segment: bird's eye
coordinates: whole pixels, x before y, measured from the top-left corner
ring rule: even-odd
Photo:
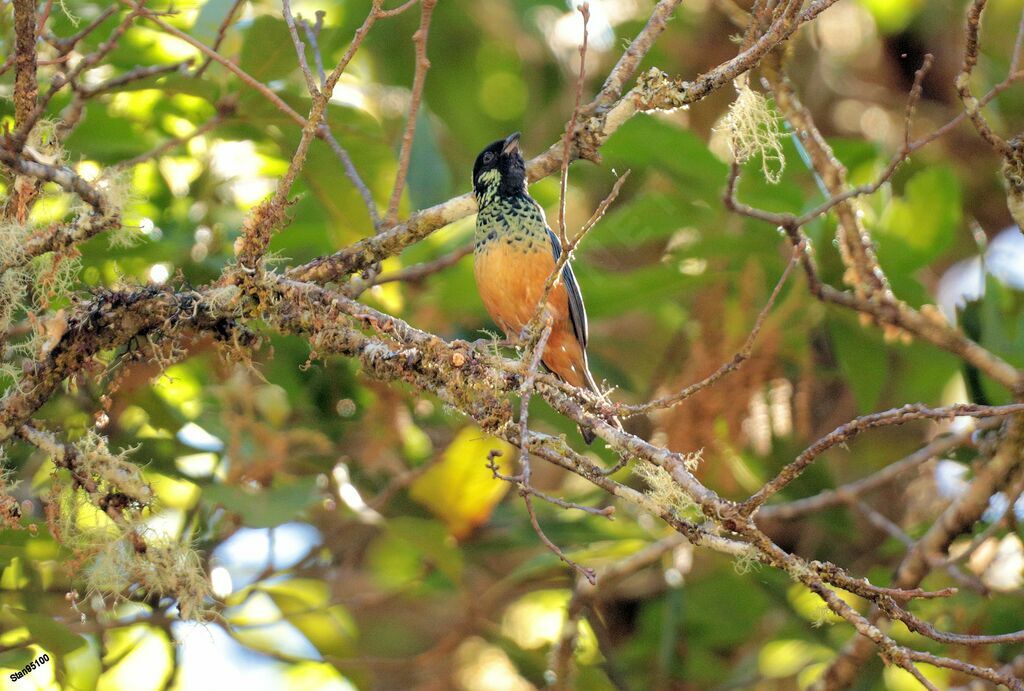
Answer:
[[[485,164],[489,164],[494,158],[494,153],[489,151],[484,153],[483,159],[483,163]]]

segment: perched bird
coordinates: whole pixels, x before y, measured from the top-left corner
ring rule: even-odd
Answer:
[[[525,162],[519,146],[519,132],[489,144],[477,157],[473,172],[474,193],[479,207],[475,235],[474,272],[479,293],[488,312],[510,340],[515,341],[533,316],[542,297],[547,279],[554,270],[562,251],[558,238],[548,226],[543,209],[527,192]],[[589,370],[586,352],[588,333],[587,317],[581,293],[570,264],[566,263],[561,273],[561,279],[548,296],[546,306],[552,321],[552,329],[542,356],[544,366],[567,383],[601,394]],[[595,437],[593,430],[581,426],[580,431],[588,445]]]

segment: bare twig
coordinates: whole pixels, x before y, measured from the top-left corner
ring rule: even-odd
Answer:
[[[37,31],[36,4],[34,0],[17,0],[13,3],[15,30],[15,41],[14,52],[11,56],[14,62],[15,74],[14,92],[15,122],[20,132],[24,128],[26,138],[32,126],[38,98],[36,39]],[[15,179],[12,192],[4,209],[4,216],[23,222],[27,219],[30,208],[38,192],[38,184],[20,177]],[[16,140],[17,149],[23,145],[25,139]]]
[[[435,260],[405,267],[393,273],[377,277],[373,282],[376,285],[391,282],[406,282],[417,283],[429,276],[444,270],[455,264],[467,255],[473,252],[475,246],[471,243],[462,246]]]
[[[96,50],[84,56],[69,70],[55,76],[51,82],[50,87],[41,97],[37,99],[32,110],[9,137],[9,148],[14,151],[21,151],[31,132],[56,94],[69,84],[74,85],[79,76],[97,65],[116,48],[123,35],[133,24],[143,10],[144,0],[133,5],[133,11],[128,14],[109,35],[106,41],[99,45]]]
[[[959,404],[938,408],[930,408],[921,404],[909,404],[900,408],[863,416],[842,425],[821,438],[780,471],[774,479],[766,483],[743,504],[741,510],[746,515],[751,515],[769,498],[780,491],[798,477],[820,454],[836,445],[845,443],[865,430],[883,426],[900,425],[913,420],[932,419],[950,419],[960,416],[980,417],[1008,416],[1024,411],[1024,404],[1012,404],[1004,406],[986,406],[971,404]]]
[[[321,10],[317,10],[315,23],[311,24],[300,15],[298,15],[299,22],[313,50],[314,61],[319,79],[319,82],[322,86],[326,81],[326,75],[324,67],[322,55],[318,45],[319,36],[323,26],[323,22],[325,15],[325,11]]]
[[[99,13],[96,17],[80,30],[71,36],[63,38],[56,37],[51,34],[46,37],[47,41],[56,48],[59,54],[64,55],[70,52],[80,41],[88,36],[101,26],[107,19],[118,11],[118,4],[111,4]]]
[[[579,50],[580,58],[580,66],[574,92],[575,98],[572,114],[567,124],[562,143],[562,155],[559,194],[558,227],[559,238],[563,247],[568,247],[565,218],[568,171],[570,160],[570,145],[575,136],[577,123],[580,113],[580,108],[585,80],[586,57],[589,37],[588,26],[590,15],[589,4],[584,2],[576,8],[582,17],[583,37]]]
[[[538,327],[547,309],[547,302],[552,292],[562,279],[562,271],[571,259],[574,251],[586,235],[600,220],[617,197],[631,171],[627,170],[617,178],[612,188],[577,234],[561,246],[561,253],[546,281],[533,314],[523,331],[533,338],[533,334],[538,333]]]
[[[547,342],[552,331],[553,325],[550,316],[544,326],[534,347],[524,352],[524,361],[529,364],[521,388],[519,421],[521,446],[519,458],[520,468],[520,481],[525,487],[529,487],[531,483],[531,475],[530,454],[525,440],[529,437],[529,429],[528,423],[529,413],[529,405],[537,375]]]
[[[1010,158],[1013,152],[1006,141],[991,129],[981,112],[979,103],[972,95],[970,85],[971,74],[978,60],[980,22],[987,0],[973,0],[968,10],[965,33],[966,43],[963,67],[956,79],[956,88],[966,114],[981,137],[998,153],[1004,158]]]
[[[384,225],[393,225],[397,218],[398,208],[407,179],[418,115],[427,73],[430,67],[430,62],[427,56],[427,44],[431,19],[437,0],[420,0],[421,14],[419,27],[413,36],[416,57],[415,68],[406,125],[401,144],[398,168],[393,189],[384,219]]]
[[[289,0],[282,0],[283,14],[290,35],[294,45],[300,68],[306,82],[307,89],[311,96],[315,97],[319,94],[319,90],[317,82],[310,69],[306,55],[306,47],[299,35],[296,25],[295,18],[293,17]],[[324,85],[325,79],[320,84]]]
[[[544,545],[552,552],[563,562],[575,571],[592,583],[596,582],[596,574],[592,568],[583,566],[570,558],[565,553],[559,546],[550,540],[544,532],[539,523],[532,502],[533,494],[529,492],[525,492],[521,491],[527,510],[532,528]]]
[[[908,552],[897,569],[893,582],[894,587],[911,588],[919,584],[937,563],[945,563],[941,556],[957,536],[977,522],[987,508],[989,499],[1005,481],[1020,469],[1024,456],[1021,452],[1024,424],[1019,416],[1010,419],[1009,428],[993,457],[982,466],[966,490],[959,495]],[[830,665],[820,682],[821,689],[846,688],[856,679],[863,661],[871,654],[870,644],[855,640],[850,642]],[[991,670],[981,671],[949,665],[948,666],[992,681]],[[1001,675],[997,681],[1015,689],[1024,688],[1019,679],[1007,682]]]
[[[378,12],[378,16],[382,18],[398,16],[403,13],[417,3],[420,0],[407,0],[400,5],[392,9],[380,9]]]
[[[219,26],[215,39],[211,47],[212,51],[216,52],[225,38],[228,29],[233,22],[236,15],[245,0],[235,0]],[[206,70],[213,61],[212,57],[208,56],[196,70],[193,76],[197,78],[201,77]]]
[[[822,180],[830,195],[842,194],[846,189],[846,170],[816,126],[809,112],[797,96],[794,87],[782,71],[780,52],[769,56],[761,66],[782,114],[793,128],[810,157],[815,170]],[[877,260],[872,240],[866,231],[860,216],[851,204],[843,202],[834,206],[839,221],[836,233],[845,269],[844,281],[852,286],[858,297],[887,296],[891,294],[887,280]]]
[[[501,455],[501,451],[493,450],[489,454],[486,466],[491,472],[493,478],[516,485],[520,492],[526,492],[546,502],[567,510],[577,510],[594,515],[605,517],[611,519],[615,512],[614,506],[599,508],[568,501],[542,492],[531,486],[523,486],[520,476],[512,476],[501,473],[495,458]]]
[[[566,608],[566,616],[559,639],[555,643],[549,658],[549,668],[554,674],[555,681],[552,687],[558,689],[573,689],[571,677],[573,654],[578,641],[578,624],[581,617],[594,610],[595,603],[599,598],[611,596],[614,587],[619,581],[660,561],[665,555],[681,546],[685,539],[677,533],[647,545],[631,555],[598,570],[595,583],[582,579],[577,579],[572,596]],[[602,649],[606,657],[610,651]]]
[[[721,366],[714,372],[700,381],[686,387],[680,391],[642,404],[632,405],[614,404],[615,414],[626,416],[638,415],[658,409],[671,407],[689,398],[702,390],[711,386],[728,374],[738,369],[750,357],[755,342],[765,321],[795,265],[801,250],[795,249],[793,255],[793,259],[788,263],[756,319],[753,326],[740,350],[734,355],[732,359]]]
[[[976,634],[962,634],[940,631],[930,624],[913,615],[887,598],[882,598],[877,601],[882,609],[890,619],[903,622],[909,630],[939,642],[952,645],[980,646],[1018,643],[1024,641],[1024,630],[1005,634],[986,635]]]
[[[977,430],[991,429],[1002,423],[997,417],[990,420],[979,420],[975,429],[969,429],[938,438],[919,450],[867,477],[847,484],[832,490],[825,490],[813,496],[777,505],[764,506],[755,514],[759,520],[789,520],[847,503],[851,500],[883,486],[927,462],[963,445],[971,443],[971,438]]]
[[[96,189],[68,167],[51,165],[26,158],[5,148],[0,147],[0,162],[21,174],[45,181],[55,183],[67,191],[78,196],[97,211],[103,213],[106,203],[101,194]]]
[[[957,551],[955,555],[951,554],[946,560],[947,564],[962,563],[968,560],[981,546],[998,532],[1013,514],[1016,502],[1024,492],[1024,477],[1018,479],[1006,496],[1006,504],[999,516],[994,519],[986,528],[973,537],[968,545],[962,550]]]
[[[652,12],[642,31],[637,35],[609,73],[598,96],[594,102],[593,106],[606,106],[622,98],[624,86],[635,74],[640,63],[658,37],[663,32],[676,9],[683,0],[660,0]]]
[[[231,60],[223,56],[212,48],[206,45],[160,18],[157,14],[143,8],[133,0],[121,0],[122,3],[130,7],[145,19],[158,27],[163,31],[180,39],[191,45],[212,60],[217,62],[234,74],[247,86],[258,92],[291,120],[301,126],[305,126],[306,120],[267,86],[250,75]]]
[[[329,101],[336,85],[376,19],[380,16],[380,0],[375,0],[370,13],[356,34],[342,58],[327,77],[322,88],[313,95],[309,116],[305,119],[299,144],[285,173],[279,180],[273,197],[260,205],[247,217],[238,251],[239,266],[245,274],[253,274],[269,243],[271,235],[284,218],[284,207],[295,179],[303,167],[312,139],[327,129],[323,123]],[[435,0],[424,0],[431,3],[431,9]],[[309,71],[306,64],[305,71]]]

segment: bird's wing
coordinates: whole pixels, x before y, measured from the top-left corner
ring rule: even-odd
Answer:
[[[588,339],[588,325],[586,311],[581,293],[570,264],[567,261],[562,270],[562,281],[565,286],[568,297],[570,318],[576,338],[582,347],[586,347]],[[551,242],[553,255],[557,262],[563,252],[559,239],[551,229],[547,227],[547,233]]]

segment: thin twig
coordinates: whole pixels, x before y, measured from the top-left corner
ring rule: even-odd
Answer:
[[[548,538],[539,524],[532,502],[534,491],[531,484],[532,474],[529,448],[527,442],[529,438],[529,405],[545,347],[552,330],[550,318],[541,332],[533,351],[527,350],[525,356],[528,360],[528,367],[520,389],[520,407],[518,424],[520,443],[520,452],[519,457],[520,473],[517,478],[520,494],[523,498],[534,531],[548,549],[558,556],[561,560],[593,583],[595,579],[595,573],[592,569],[582,566],[567,556],[564,551]],[[493,463],[493,458],[488,459]]]
[[[20,150],[25,144],[32,130],[56,94],[69,84],[74,85],[79,76],[97,65],[116,48],[125,32],[131,27],[144,10],[145,0],[133,4],[133,10],[112,31],[104,42],[98,46],[96,50],[84,56],[68,72],[57,74],[52,80],[49,89],[35,101],[33,110],[23,121],[19,122],[16,131],[10,135],[11,150]]]
[[[412,37],[415,48],[415,70],[406,124],[402,139],[397,173],[393,189],[384,219],[384,225],[393,225],[397,218],[398,208],[407,178],[418,115],[427,73],[430,67],[430,62],[427,56],[427,45],[431,19],[437,0],[421,0],[421,14],[419,27]]]
[[[15,45],[14,49],[15,71],[14,93],[15,119],[17,125],[22,128],[30,119],[35,109],[38,90],[37,77],[37,56],[35,47],[37,27],[36,0],[14,0]]]
[[[1006,505],[998,516],[983,530],[972,538],[970,542],[962,551],[958,551],[955,555],[951,554],[945,561],[950,564],[962,563],[968,560],[981,546],[998,532],[1009,517],[1013,515],[1016,503],[1024,491],[1024,476],[1016,482],[1014,487],[1005,495]]]
[[[212,60],[217,62],[233,73],[245,84],[259,93],[296,124],[304,128],[307,120],[264,84],[247,73],[233,61],[223,56],[215,50],[159,18],[155,13],[140,9],[141,16],[158,26],[164,31],[188,43]],[[320,123],[315,130],[315,135],[327,142],[342,163],[346,173],[363,199],[375,226],[379,226],[379,216],[371,193],[359,175],[350,156],[333,135],[325,123]],[[379,9],[380,0],[376,0],[369,14],[357,31],[346,52],[332,73],[324,82],[323,92],[329,99],[335,85],[361,44],[367,33],[379,17],[393,16]],[[133,0],[120,0],[132,8],[138,7]]]
[[[596,574],[592,568],[583,566],[570,558],[565,553],[559,546],[550,540],[544,532],[540,525],[535,512],[532,501],[533,494],[529,492],[521,492],[533,530],[548,549],[556,555],[559,559],[592,583],[596,582]]]
[[[897,620],[903,622],[909,630],[936,641],[947,644],[973,646],[1013,644],[1024,641],[1024,631],[1018,631],[1010,633],[989,635],[975,634],[960,634],[942,631],[915,616],[887,598],[883,598],[878,601],[881,608],[891,620]]]
[[[69,53],[80,41],[88,36],[103,24],[107,19],[118,11],[118,4],[110,4],[103,10],[91,21],[87,25],[77,32],[69,37],[61,38],[56,37],[51,34],[46,35],[46,40],[57,49],[58,53],[63,55]]]
[[[742,505],[742,513],[749,516],[768,499],[799,477],[810,464],[825,451],[839,444],[844,444],[866,430],[884,426],[901,425],[914,420],[933,419],[950,419],[961,416],[980,417],[1008,416],[1024,411],[1024,404],[1013,404],[1002,406],[988,406],[972,404],[958,404],[936,408],[931,408],[922,404],[909,404],[902,407],[859,417],[838,427],[830,433],[822,437],[781,470],[772,480],[766,483]]]
[[[548,317],[547,322],[541,331],[538,339],[534,347],[525,351],[524,358],[528,366],[521,388],[519,423],[521,444],[519,457],[520,469],[520,482],[525,487],[529,487],[531,483],[531,474],[530,455],[526,443],[529,436],[528,420],[529,416],[529,404],[546,345],[553,328],[552,319]]]
[[[464,257],[474,251],[474,244],[468,243],[432,261],[426,262],[405,267],[393,273],[380,276],[374,279],[373,284],[377,285],[390,282],[406,282],[417,283],[429,276],[444,270],[457,263]]]
[[[377,206],[372,194],[356,168],[354,162],[348,152],[340,143],[329,129],[321,130],[321,136],[341,163],[347,176],[360,195],[368,212],[374,227],[379,228],[382,222]]]
[[[325,11],[321,10],[317,10],[315,14],[316,18],[315,23],[311,24],[300,15],[298,15],[299,22],[307,38],[311,45],[320,85],[323,85],[326,81],[326,75],[324,67],[323,58],[319,46],[319,36],[322,29],[325,15]]]
[[[296,23],[291,11],[290,0],[282,0],[283,14],[289,33],[293,43],[300,67],[302,73],[306,82],[307,89],[311,96],[315,97],[320,93],[317,82],[310,69],[306,55],[306,47],[299,35],[297,30]],[[326,80],[322,80],[321,85],[324,85]]]
[[[492,450],[489,455],[486,466],[491,472],[493,478],[516,485],[520,492],[524,491],[544,501],[564,509],[577,510],[594,515],[605,517],[611,519],[614,515],[616,509],[612,506],[599,508],[568,501],[542,492],[530,486],[523,486],[520,476],[512,476],[501,473],[496,460],[502,453],[497,450]]]
[[[1022,10],[1021,17],[1019,21],[1017,32],[1012,51],[1009,72],[1011,74],[1018,72],[1020,68],[1022,56],[1022,52],[1024,52],[1024,10]]]
[[[1002,420],[995,418],[991,420],[980,420],[975,427],[938,438],[906,457],[881,469],[877,472],[864,478],[841,486],[835,489],[825,490],[815,495],[782,504],[763,506],[756,515],[759,520],[790,520],[846,503],[895,480],[925,463],[950,451],[970,443],[976,431],[991,429],[1001,424]]]
[[[226,35],[228,29],[233,22],[237,12],[245,0],[235,0],[219,26],[215,39],[211,47],[212,51],[217,52]],[[201,77],[213,60],[209,55],[196,70],[193,75],[196,78]]]
[[[1008,143],[991,129],[981,111],[981,106],[971,93],[970,81],[972,72],[978,60],[980,24],[983,11],[988,0],[974,0],[968,10],[965,33],[966,44],[962,68],[956,79],[955,85],[966,114],[981,137],[998,153],[1006,160],[1014,154]]]
[[[570,145],[575,137],[577,122],[579,117],[586,72],[586,60],[589,36],[588,25],[590,16],[589,3],[585,2],[576,7],[582,17],[583,39],[579,48],[580,60],[580,65],[574,91],[575,97],[573,110],[565,130],[562,141],[562,155],[559,192],[558,232],[560,241],[563,247],[568,247],[568,239],[566,233],[566,199],[569,163],[570,163]]]
[[[561,252],[553,268],[546,281],[533,314],[523,331],[532,339],[547,309],[547,302],[552,292],[561,280],[564,267],[570,262],[574,251],[586,236],[603,217],[607,210],[617,197],[623,185],[632,171],[627,170],[617,178],[612,188],[577,234],[566,243],[561,245]]]
[[[754,345],[762,327],[796,264],[801,251],[799,248],[794,250],[793,257],[787,265],[757,317],[743,345],[730,361],[723,364],[714,372],[700,381],[686,387],[679,392],[637,405],[615,404],[614,409],[617,415],[630,416],[646,413],[658,409],[672,407],[696,394],[700,391],[711,386],[728,374],[736,370],[751,356]]]

